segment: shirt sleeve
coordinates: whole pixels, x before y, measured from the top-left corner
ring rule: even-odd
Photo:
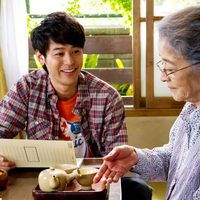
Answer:
[[[151,150],[149,149],[135,149],[137,153],[138,157],[138,162],[133,169],[134,172],[138,174],[139,174],[139,176],[145,180],[150,181],[166,181],[167,179],[169,163],[170,153],[169,148],[169,144],[166,145],[162,147],[158,147]]]
[[[8,92],[5,96],[0,103],[0,138],[12,138],[18,134],[18,133],[24,129],[26,120],[27,112],[26,106],[27,108],[26,102],[28,98],[29,89],[24,77],[18,81]]]
[[[127,132],[126,124],[125,119],[125,111],[123,102],[121,96],[117,93],[115,93],[112,98],[107,101],[107,105],[106,106],[104,122],[102,138],[105,149],[105,150],[101,152],[103,155],[107,155],[115,146],[124,145],[122,144],[127,144],[128,139]]]
[[[194,192],[193,196],[193,200],[200,200],[200,185],[197,190]]]

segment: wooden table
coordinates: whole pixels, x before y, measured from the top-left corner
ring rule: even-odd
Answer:
[[[39,174],[42,169],[34,168],[19,168],[9,172],[9,180],[8,185],[6,190],[2,191],[0,191],[0,200],[33,200],[32,194],[32,190],[35,188],[38,183],[38,179],[37,179]],[[117,182],[119,183],[112,183],[110,186],[109,191],[109,195],[108,200],[121,200],[121,181]],[[85,165],[83,162],[83,166]]]

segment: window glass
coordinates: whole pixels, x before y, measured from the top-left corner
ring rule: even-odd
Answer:
[[[108,26],[112,24],[113,25],[123,25],[123,20],[122,16],[111,9],[108,3],[104,3],[103,4],[101,0],[79,0],[77,4],[79,9],[80,14],[79,15],[81,16],[77,16],[78,21],[80,21],[80,23],[86,27],[87,26]],[[38,22],[42,20],[43,16],[52,12],[59,11],[67,11],[67,8],[71,8],[70,7],[73,1],[60,0],[54,1],[56,0],[29,0],[29,6],[30,14],[33,18],[37,18]],[[37,15],[41,15],[42,17],[41,18]],[[88,17],[84,15],[88,15],[90,17]],[[73,13],[72,13],[70,14],[77,15]],[[94,15],[94,17],[91,16]]]
[[[142,97],[146,97],[146,24],[147,23],[143,22],[141,24],[141,95]]]
[[[200,3],[200,0],[155,0],[154,3],[155,1],[154,14],[156,16],[165,16],[175,11],[176,10],[178,10],[188,6],[195,5],[196,5]]]
[[[195,5],[200,4],[200,0],[155,0],[154,3],[154,16],[165,16],[171,13],[175,10],[178,10],[191,5]],[[141,0],[141,15],[142,17],[146,17],[146,4],[147,0]]]
[[[70,2],[72,2],[73,1],[59,0],[36,0],[29,0],[30,4],[30,13],[33,14],[39,14],[44,13],[42,14],[47,14],[56,10],[60,10],[66,11],[66,8],[70,6]],[[80,12],[80,14],[102,14],[115,13],[110,7],[108,3],[102,3],[102,1],[100,0],[79,0]],[[92,9],[91,10],[91,5],[94,8]]]
[[[65,11],[66,9],[66,2],[68,1],[64,0],[55,0],[57,1],[53,0],[29,0],[30,12],[30,14],[41,15],[41,14],[45,15],[52,12],[57,11]]]

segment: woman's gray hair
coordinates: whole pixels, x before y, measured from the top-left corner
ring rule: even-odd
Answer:
[[[200,61],[200,6],[191,6],[172,14],[165,17],[160,21],[158,26],[159,36],[161,40],[166,40],[169,44],[171,49],[177,53],[182,56],[187,60],[194,62]]]

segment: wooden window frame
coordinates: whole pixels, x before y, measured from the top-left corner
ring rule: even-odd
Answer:
[[[141,17],[141,0],[133,0],[133,36],[134,34],[133,43],[133,72],[134,92],[135,90],[134,97],[134,109],[127,109],[127,116],[150,116],[148,115],[156,116],[176,116],[179,114],[182,107],[184,103],[182,102],[177,102],[171,97],[155,97],[154,92],[154,22],[159,20],[163,17],[158,16],[154,16],[154,0],[146,0],[146,18]],[[149,74],[146,77],[146,96],[145,98],[141,96],[141,38],[141,22],[146,22],[146,74]]]

